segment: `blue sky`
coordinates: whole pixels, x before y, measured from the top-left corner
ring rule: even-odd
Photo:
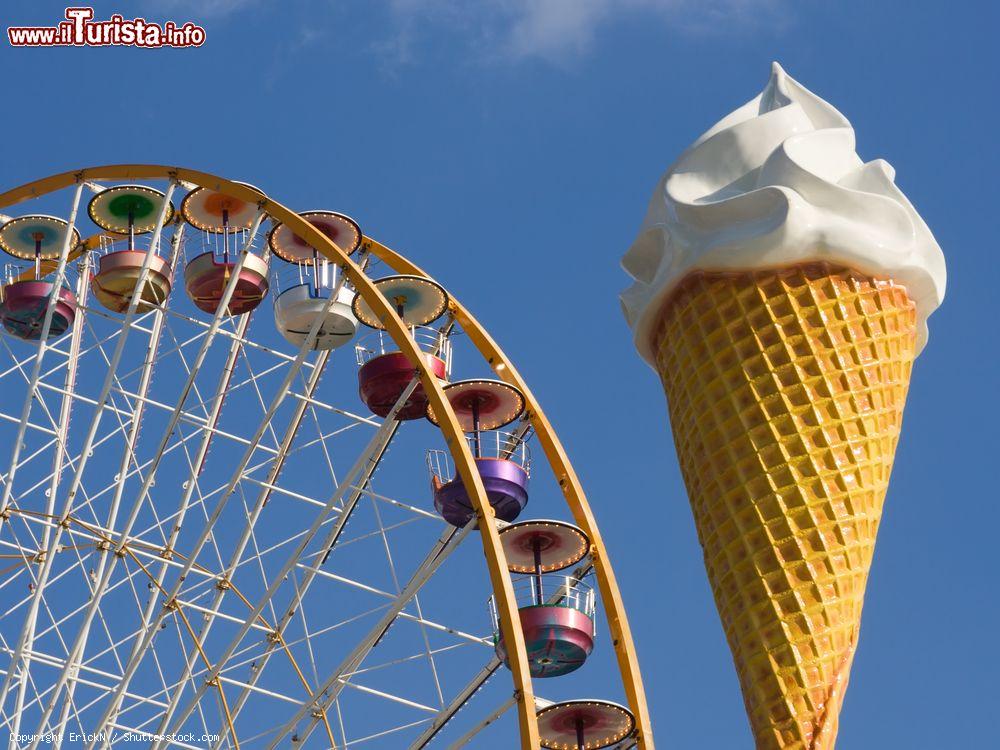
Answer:
[[[4,98],[4,187],[83,165],[128,162],[175,163],[250,181],[289,206],[347,211],[371,235],[411,257],[463,299],[517,363],[556,426],[587,488],[624,590],[661,747],[749,748],[750,740],[736,678],[710,593],[667,426],[664,399],[657,379],[635,354],[616,297],[627,281],[617,262],[634,237],[655,181],[677,154],[709,125],[762,90],[772,60],[843,112],[854,124],[862,158],[885,158],[944,249],[949,275],[947,299],[930,320],[930,343],[917,362],[869,588],[860,647],[841,723],[841,748],[969,748],[982,742],[993,709],[999,605],[995,577],[997,494],[986,482],[997,448],[996,234],[997,105],[996,9],[987,3],[638,0],[405,0],[269,2],[250,0],[96,2],[98,19],[116,12],[204,24],[208,42],[197,50],[73,49],[29,50],[0,45]],[[62,16],[62,2],[5,2],[5,25],[56,23]],[[618,696],[593,673],[579,683],[579,692]]]

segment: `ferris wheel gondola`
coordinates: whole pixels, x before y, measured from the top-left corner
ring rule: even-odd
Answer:
[[[100,256],[97,271],[90,280],[93,293],[102,306],[114,312],[121,313],[127,310],[146,267],[145,281],[137,308],[141,313],[166,301],[171,290],[172,270],[168,261],[158,254],[158,247],[150,247],[148,263],[146,251],[136,250],[136,236],[154,232],[156,242],[159,238],[155,234],[157,227],[161,229],[173,219],[174,207],[163,192],[144,185],[119,185],[101,191],[90,200],[88,213],[92,221],[107,232],[128,237],[126,249],[113,250]]]
[[[516,388],[498,380],[474,379],[454,382],[444,387],[444,392],[470,442],[477,468],[497,518],[509,522],[515,520],[527,504],[530,464],[526,443],[515,434],[499,431],[521,417],[525,407],[524,395]],[[445,520],[457,527],[463,527],[474,515],[474,504],[460,479],[442,471],[432,451],[429,462],[435,507]],[[438,424],[438,418],[429,407],[426,416],[431,423]]]
[[[223,297],[230,278],[238,274],[236,285],[225,311],[227,315],[238,316],[254,310],[269,292],[268,265],[263,258],[251,251],[254,231],[262,216],[255,202],[235,198],[217,190],[199,187],[187,195],[181,205],[181,213],[188,224],[210,235],[218,235],[220,243],[190,259],[186,264],[184,274],[186,292],[197,307],[206,313],[215,314]],[[244,232],[249,236],[242,250],[236,250],[231,244],[235,236]],[[251,189],[263,199],[263,193],[253,186],[238,183]]]
[[[434,376],[442,381],[447,381],[450,368],[450,342],[446,333],[428,327],[444,314],[448,306],[448,294],[441,285],[431,279],[414,275],[393,275],[374,281],[375,288],[388,300],[411,333]],[[385,334],[386,324],[361,294],[353,299],[352,308],[357,319],[377,332],[359,343],[357,349],[360,368],[358,377],[361,399],[376,416],[384,416],[414,379],[414,368],[407,356],[396,349],[394,343]],[[419,419],[425,415],[429,402],[421,384],[417,384],[399,414],[401,420]]]
[[[594,649],[596,605],[594,591],[579,577],[556,574],[582,561],[590,552],[590,543],[585,533],[577,527],[565,522],[549,520],[523,521],[500,530],[509,572],[524,576],[514,581],[515,593],[518,597],[519,615],[532,676],[538,678],[563,676],[581,668]],[[496,653],[505,664],[508,660],[507,647],[499,628],[495,635]]]
[[[37,340],[41,337],[50,297],[56,293],[49,330],[49,336],[58,337],[71,328],[76,317],[76,294],[61,284],[57,290],[53,281],[46,280],[42,274],[42,261],[57,259],[68,241],[70,250],[81,243],[79,232],[64,220],[46,215],[29,215],[7,220],[0,228],[0,246],[9,256],[33,262],[33,278],[14,280],[4,284],[0,301],[0,319],[5,330],[16,337],[28,340]]]
[[[274,302],[275,322],[280,333],[290,343],[298,347],[306,338],[315,322],[319,325],[314,341],[314,348],[322,350],[334,349],[348,343],[356,333],[358,322],[351,305],[355,295],[354,289],[338,277],[336,266],[283,224],[276,224],[269,233],[268,244],[273,254],[291,267],[292,275],[289,283],[284,284]],[[361,247],[362,235],[360,228],[350,217],[337,212],[314,210],[299,214],[348,254],[352,255]]]
[[[517,721],[485,721],[465,736],[496,726],[503,735],[494,745],[536,750],[549,738],[550,722],[531,680],[570,673],[588,656],[586,624],[566,618],[593,618],[596,595],[583,580],[592,569],[613,634],[607,638],[641,727],[633,736],[639,750],[652,747],[627,618],[585,497],[551,427],[511,362],[469,313],[427,274],[369,237],[362,240],[365,252],[350,256],[351,245],[247,186],[185,169],[136,165],[81,170],[0,194],[0,207],[73,189],[70,223],[37,214],[0,225],[0,247],[23,260],[37,260],[36,280],[50,285],[35,293],[33,349],[0,368],[0,437],[11,449],[0,487],[0,542],[11,559],[0,568],[0,634],[7,645],[0,666],[0,720],[31,750],[77,726],[94,738],[92,750],[106,750],[114,731],[155,733],[152,747],[162,750],[179,738],[192,747],[315,748],[366,746],[373,750],[422,749],[437,735],[457,731],[452,719],[462,707],[495,695],[516,708]],[[337,284],[354,294],[349,313],[370,327],[376,342],[358,342],[360,395],[372,414],[359,414],[353,380],[340,377],[345,353],[315,345],[326,322],[314,316],[290,355],[270,328],[232,319],[234,293],[263,220],[313,239],[322,257],[289,262],[278,239],[269,250],[289,270],[316,286],[315,269],[337,266]],[[135,252],[151,274],[162,237],[170,268],[192,236],[190,226],[223,243],[212,257],[231,271],[215,303],[193,313],[182,294],[148,296],[139,275],[123,276],[119,292],[130,299],[124,318],[87,304],[92,258],[103,257],[98,274],[115,269],[114,252]],[[528,443],[537,434],[561,495],[580,528],[558,520],[505,525],[527,502]],[[412,439],[444,438],[448,482],[462,500],[442,504],[438,515],[412,497],[423,481],[405,422]],[[464,379],[448,385],[455,334],[463,353],[492,367],[502,380]],[[81,243],[73,225],[84,189],[103,195],[93,211],[104,232]],[[525,595],[564,608],[567,616],[525,620]],[[130,197],[133,221],[112,222],[111,199]],[[493,640],[483,636],[482,600],[494,592]],[[173,191],[194,184],[179,210],[186,222],[169,221]],[[66,278],[75,279],[76,297],[53,294]],[[501,680],[485,683],[506,662],[514,690]],[[368,271],[382,263],[395,275],[373,280]],[[261,294],[260,284],[236,297],[237,306]],[[449,697],[445,692],[464,672],[469,683]],[[583,728],[586,749],[605,735]],[[392,584],[375,577],[387,558]],[[347,298],[331,292],[322,305],[344,304]],[[567,565],[576,565],[572,575],[545,579]],[[136,197],[153,203],[151,221]],[[510,476],[485,469],[510,465]],[[484,560],[490,577],[477,580]],[[114,185],[122,179],[151,185]],[[240,248],[228,243],[244,232]]]

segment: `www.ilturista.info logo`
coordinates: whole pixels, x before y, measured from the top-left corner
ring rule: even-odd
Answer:
[[[65,9],[65,20],[53,26],[8,27],[7,32],[10,45],[17,47],[86,46],[133,46],[147,48],[172,47],[195,47],[204,44],[206,37],[205,29],[189,21],[180,25],[168,20],[163,23],[149,22],[142,18],[126,19],[121,14],[113,14],[108,21],[94,21],[94,9],[90,7],[69,7]]]

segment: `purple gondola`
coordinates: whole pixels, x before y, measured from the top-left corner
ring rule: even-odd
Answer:
[[[498,431],[523,415],[525,404],[524,396],[513,386],[497,380],[476,379],[459,381],[444,387],[444,392],[468,438],[475,462],[491,505],[497,517],[507,522],[516,519],[527,503],[530,465],[524,436]],[[428,454],[435,507],[445,520],[457,527],[464,527],[475,514],[472,502],[460,477],[454,476],[444,454],[433,451]],[[439,423],[433,409],[428,409],[427,416],[433,424]]]

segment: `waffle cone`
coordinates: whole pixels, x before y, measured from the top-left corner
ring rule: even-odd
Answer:
[[[698,273],[688,276],[667,300],[654,341],[658,367],[667,396],[673,433],[714,596],[734,658],[758,749],[828,750],[834,747],[840,710],[857,642],[865,587],[900,428],[916,342],[915,307],[902,287],[840,267],[811,264],[778,270],[734,273]]]

